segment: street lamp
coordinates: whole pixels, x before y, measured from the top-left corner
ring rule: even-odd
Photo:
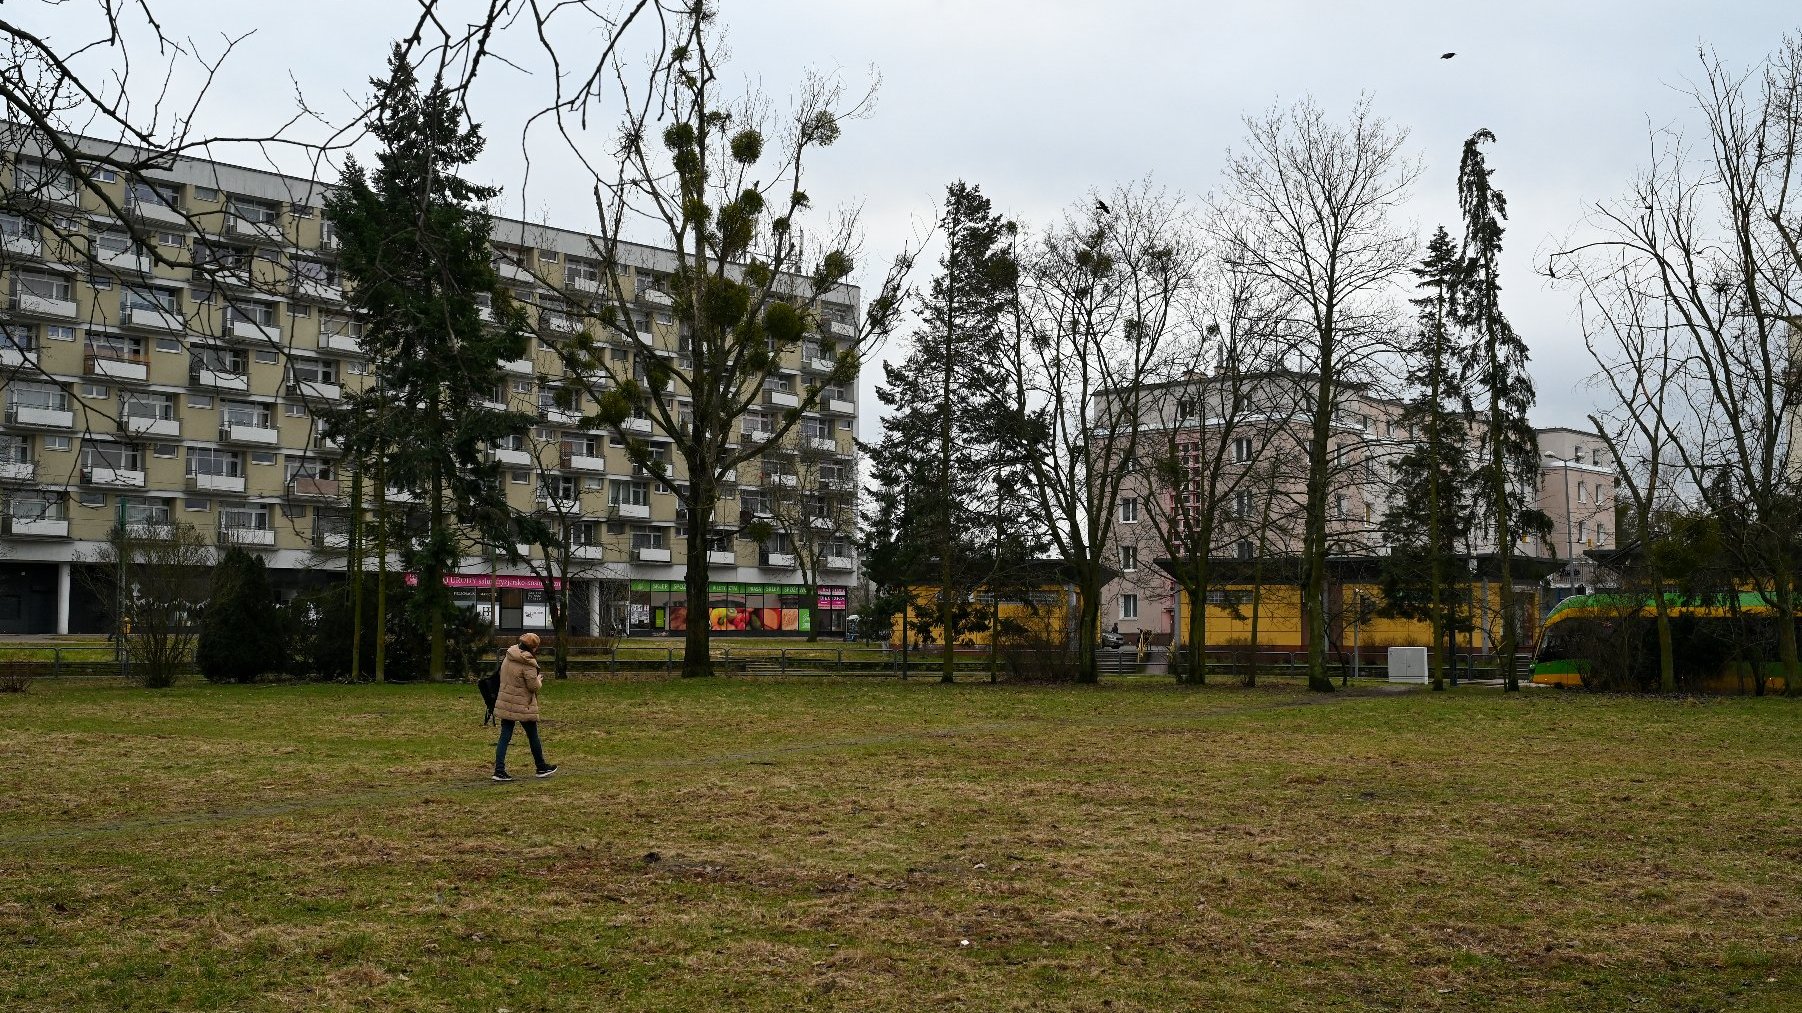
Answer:
[[[1573,535],[1574,525],[1570,498],[1569,475],[1569,468],[1575,459],[1567,460],[1547,451],[1543,456],[1559,463],[1563,471],[1564,509],[1567,540],[1567,558],[1565,569],[1567,573],[1571,573],[1570,568],[1574,561],[1574,539]],[[1574,579],[1574,574],[1572,580],[1567,580],[1567,589]]]

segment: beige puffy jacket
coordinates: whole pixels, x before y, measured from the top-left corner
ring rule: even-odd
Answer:
[[[516,644],[509,648],[502,663],[495,712],[496,718],[520,721],[539,721],[538,694],[543,682],[536,659]]]

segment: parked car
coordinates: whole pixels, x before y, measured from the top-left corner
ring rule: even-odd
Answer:
[[[1100,639],[1100,643],[1102,647],[1110,649],[1117,649],[1122,647],[1124,643],[1124,637],[1116,631],[1106,631],[1101,634]]]

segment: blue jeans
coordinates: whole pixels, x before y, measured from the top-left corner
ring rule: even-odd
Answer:
[[[495,773],[506,773],[505,759],[516,722],[512,719],[501,719],[500,724],[500,733],[496,750]],[[516,723],[523,725],[538,772],[544,770],[548,765],[545,761],[536,721],[521,721]]]

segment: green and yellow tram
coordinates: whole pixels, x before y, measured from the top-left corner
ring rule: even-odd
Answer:
[[[1543,623],[1534,652],[1533,683],[1544,685],[1573,686],[1616,691],[1656,691],[1659,686],[1659,654],[1654,600],[1650,596],[1604,593],[1568,597],[1557,605]],[[1763,595],[1754,591],[1698,598],[1666,597],[1677,686],[1680,690],[1725,693],[1757,693],[1762,678],[1766,692],[1782,692],[1785,682],[1778,654],[1776,611]]]

